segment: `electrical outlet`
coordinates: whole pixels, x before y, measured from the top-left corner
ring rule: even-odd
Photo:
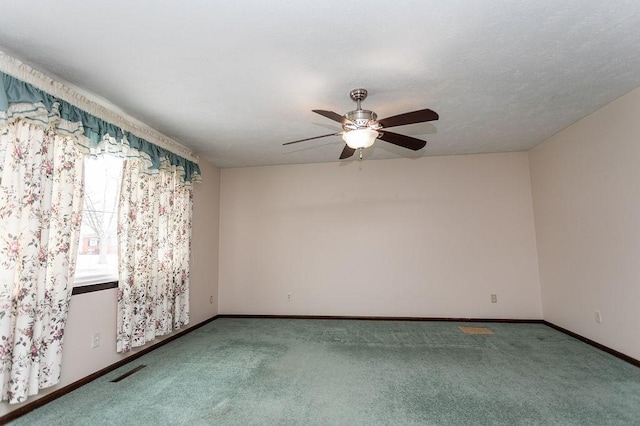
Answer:
[[[594,313],[594,318],[596,322],[596,323],[600,324],[602,323],[602,319],[601,312],[599,310],[595,310]]]
[[[94,333],[92,337],[91,347],[94,348],[96,348],[100,346],[100,333]]]
[[[293,293],[289,292],[287,294],[287,301],[292,301],[292,294]]]
[[[497,298],[497,294],[491,294],[491,303],[496,303],[498,302]]]
[[[213,296],[210,296],[210,300],[209,298],[210,302],[210,304],[213,304],[214,299]]]

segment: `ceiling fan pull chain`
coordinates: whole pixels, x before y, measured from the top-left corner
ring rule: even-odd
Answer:
[[[363,152],[364,148],[360,148],[359,151],[359,159],[362,160],[363,158]]]

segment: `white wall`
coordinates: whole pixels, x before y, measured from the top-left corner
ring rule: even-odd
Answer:
[[[530,160],[544,317],[549,321],[640,360],[640,338],[637,331],[640,320],[640,89],[636,89],[561,132],[530,151]],[[595,309],[602,313],[602,324],[596,324],[594,317]]]
[[[220,170],[202,159],[199,164],[202,172],[202,182],[194,185],[194,206],[193,213],[191,271],[190,276],[190,319],[192,324],[197,324],[218,314],[218,253],[220,198]],[[213,303],[210,302],[213,296]]]
[[[636,327],[640,319],[640,88],[617,100],[526,153],[495,154],[229,169],[220,170],[202,161],[203,182],[194,189],[191,291],[191,322],[192,326],[219,313],[507,318],[544,319],[640,360],[640,341]],[[72,297],[65,339],[62,383],[41,393],[40,397],[123,359],[115,353],[116,289]],[[91,350],[90,341],[93,332],[101,332],[102,346]],[[0,416],[19,407],[1,403]],[[594,322],[594,310],[602,312],[603,324]],[[489,294],[498,293],[499,303],[490,304]]]
[[[221,170],[221,185],[219,313],[507,318],[541,319],[541,306],[528,160],[527,153],[479,155],[227,169]],[[498,293],[499,303],[490,304],[490,293]],[[292,292],[292,301],[285,300],[288,292]]]
[[[116,353],[116,324],[117,288],[103,291],[72,296],[64,339],[63,359],[61,380],[59,384],[44,390],[38,396],[30,397],[26,403],[10,405],[5,402],[0,403],[0,416],[31,402],[49,393],[76,381],[119,361],[127,357]],[[190,284],[190,327],[217,315],[218,241],[219,190],[220,176],[219,170],[202,160],[200,164],[204,181],[194,186],[194,196],[192,254]],[[101,346],[91,349],[91,336],[97,332],[101,333]],[[148,344],[133,352],[144,349],[152,345]],[[160,337],[158,342],[172,335]],[[214,296],[214,301],[210,304],[210,296]]]

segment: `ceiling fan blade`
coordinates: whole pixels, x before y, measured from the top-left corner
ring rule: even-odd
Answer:
[[[355,149],[350,147],[349,146],[345,144],[345,146],[339,158],[340,159],[345,159],[351,157],[355,153]]]
[[[350,124],[355,125],[355,123],[341,115],[332,111],[320,110],[311,110],[314,112],[332,120],[340,123],[344,125],[346,124]]]
[[[378,120],[378,124],[385,128],[418,123],[432,121],[439,119],[439,115],[435,112],[429,109],[420,110],[397,115]]]
[[[398,146],[410,149],[416,151],[421,149],[425,147],[427,143],[426,141],[415,138],[408,136],[386,131],[380,130],[380,135],[377,137],[380,139]]]
[[[327,134],[319,136],[307,138],[290,142],[284,143],[283,146],[311,140],[322,138],[330,136],[337,136],[342,134],[344,132],[339,132],[337,133]]]

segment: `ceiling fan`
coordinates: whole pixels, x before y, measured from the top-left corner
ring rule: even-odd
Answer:
[[[397,115],[378,120],[375,112],[361,108],[361,103],[367,96],[368,92],[364,89],[355,89],[350,91],[350,98],[357,103],[357,109],[347,113],[343,116],[332,111],[320,110],[311,110],[316,113],[342,124],[343,131],[289,142],[282,145],[288,145],[330,136],[341,136],[346,144],[339,158],[344,159],[351,157],[358,149],[362,160],[362,151],[373,144],[377,138],[395,145],[416,151],[422,149],[427,142],[420,139],[387,131],[385,128],[431,121],[438,120],[438,114],[430,109],[424,109]]]

